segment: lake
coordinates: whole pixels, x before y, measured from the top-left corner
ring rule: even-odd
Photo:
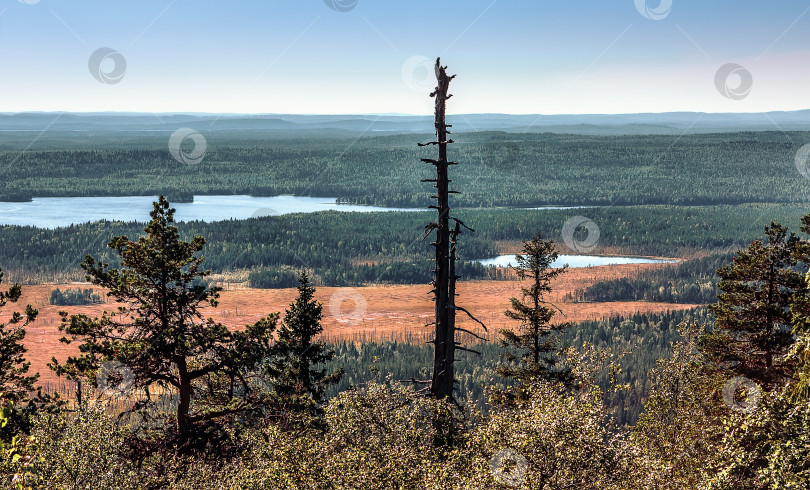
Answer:
[[[157,196],[126,196],[122,197],[73,197],[35,198],[30,202],[0,202],[0,225],[27,225],[45,228],[53,228],[101,220],[114,221],[148,221],[153,201],[157,200]],[[359,205],[336,204],[336,198],[288,196],[255,197],[244,195],[221,195],[217,196],[195,196],[192,203],[171,203],[176,210],[176,221],[215,221],[311,212],[333,210],[347,212],[414,211],[425,211],[425,208],[389,208]]]
[[[58,197],[36,198],[29,202],[0,202],[0,225],[34,226],[48,229],[96,221],[148,221],[153,201],[157,200],[157,196],[130,196],[116,197],[106,196],[102,197]],[[393,208],[361,205],[337,204],[335,197],[307,197],[286,195],[262,197],[255,197],[247,195],[215,195],[211,196],[195,196],[192,203],[171,203],[176,210],[176,221],[203,221],[208,222],[232,219],[244,219],[261,216],[274,216],[295,213],[307,213],[332,210],[346,212],[428,211],[428,208]],[[523,209],[575,209],[589,206],[549,206]]]
[[[573,268],[578,268],[596,266],[627,264],[671,263],[677,262],[676,260],[660,259],[656,259],[637,257],[601,256],[577,255],[559,255],[557,260],[551,264],[551,268],[559,268],[566,264]],[[518,265],[514,255],[502,255],[497,257],[477,260],[481,264],[487,266],[505,267]]]

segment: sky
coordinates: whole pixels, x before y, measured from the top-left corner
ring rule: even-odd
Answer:
[[[431,114],[432,64],[438,55],[454,74],[449,113],[600,114],[687,111],[716,112],[759,112],[810,109],[810,0],[411,0],[240,0],[231,2],[199,0],[0,0],[0,112],[74,111],[342,114]]]

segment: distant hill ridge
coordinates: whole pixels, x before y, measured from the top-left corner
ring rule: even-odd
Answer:
[[[432,125],[432,115],[367,115],[230,114],[76,113],[30,112],[26,113],[0,113],[0,131],[9,132],[22,131],[78,132],[140,132],[171,131],[186,126],[202,131],[219,132],[255,132],[285,133],[316,132],[386,134],[428,133]],[[746,113],[707,113],[685,112],[628,114],[544,115],[477,114],[456,114],[448,116],[456,132],[491,131],[530,132],[601,135],[675,134],[753,131],[810,131],[810,110],[786,112]]]

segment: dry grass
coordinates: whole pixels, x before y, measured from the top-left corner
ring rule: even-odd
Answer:
[[[358,288],[318,288],[316,298],[324,304],[325,338],[330,339],[400,339],[418,341],[428,338],[431,327],[425,327],[433,318],[433,305],[428,285],[378,285]],[[15,307],[29,303],[40,310],[38,320],[28,327],[25,342],[32,371],[41,372],[43,382],[53,382],[57,379],[46,366],[52,355],[61,360],[78,351],[74,345],[67,346],[59,342],[59,310],[96,315],[116,307],[112,304],[67,307],[48,305],[48,298],[55,285],[24,286],[20,303],[5,307],[4,317]],[[667,266],[656,264],[643,264],[571,269],[554,283],[554,293],[551,299],[558,302],[564,314],[559,321],[578,321],[599,319],[615,315],[627,315],[639,312],[660,312],[685,309],[695,306],[663,303],[631,302],[596,303],[562,303],[561,299],[569,292],[585,287],[597,281],[632,275],[647,268]],[[206,309],[205,314],[233,328],[241,328],[256,321],[271,312],[283,312],[296,295],[296,289],[262,290],[231,284],[222,294],[219,307]],[[515,324],[502,314],[509,306],[509,298],[519,295],[520,284],[516,281],[473,281],[460,283],[458,304],[467,308],[489,327],[490,333]],[[480,332],[480,327],[462,314],[459,318],[459,326]]]

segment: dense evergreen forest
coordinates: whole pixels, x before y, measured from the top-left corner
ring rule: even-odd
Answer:
[[[322,212],[209,223],[197,222],[180,224],[183,236],[204,235],[208,240],[205,248],[206,266],[216,273],[244,272],[239,280],[247,280],[247,270],[252,270],[251,280],[258,287],[289,287],[295,272],[305,267],[313,272],[315,283],[321,285],[355,285],[365,283],[422,283],[428,280],[431,265],[428,256],[429,244],[419,239],[419,232],[430,217],[427,213],[354,213]],[[559,210],[457,210],[460,219],[476,224],[476,232],[465,236],[461,259],[468,260],[497,256],[499,242],[518,242],[538,231],[558,242],[561,254],[568,252],[560,236],[563,223],[572,216],[586,215],[600,227],[600,240],[593,253],[610,253],[681,257],[718,250],[727,253],[742,247],[762,234],[763,227],[772,219],[795,226],[806,209],[803,205],[755,205],[693,207],[645,206]],[[50,230],[30,227],[0,226],[0,262],[13,280],[24,283],[84,278],[77,265],[86,254],[93,254],[110,261],[116,260],[105,247],[115,234],[136,235],[143,225],[135,223],[98,222]],[[689,264],[677,272],[685,281],[694,270],[696,280],[711,275],[717,262],[706,261]],[[462,263],[459,270],[468,279],[501,277],[476,264]],[[627,293],[615,292],[613,298],[627,297]],[[651,276],[648,281],[661,281]]]
[[[100,294],[96,293],[91,289],[87,288],[83,289],[79,288],[74,288],[62,290],[59,287],[51,291],[51,294],[49,298],[49,303],[53,305],[69,306],[72,305],[86,305],[100,303],[104,301]]]
[[[676,266],[642,271],[635,277],[624,278],[601,281],[584,289],[580,289],[566,295],[567,301],[586,301],[595,302],[618,301],[644,301],[691,304],[712,304],[717,298],[717,270],[732,260],[733,253],[720,253],[685,261]]]
[[[655,365],[657,360],[671,355],[672,343],[681,340],[677,327],[685,321],[694,321],[707,325],[714,320],[705,308],[659,314],[641,314],[579,323],[563,331],[558,340],[561,349],[570,347],[580,351],[591,345],[601,349],[609,349],[616,357],[622,372],[612,380],[607,370],[598,373],[598,384],[605,393],[605,401],[620,425],[635,425],[651,388],[647,374]],[[405,340],[381,342],[370,339],[363,341],[345,341],[329,345],[335,352],[335,358],[327,365],[331,368],[341,367],[346,371],[339,383],[327,390],[330,397],[353,387],[359,387],[371,382],[385,382],[387,378],[406,382],[410,379],[424,379],[429,377],[429,360],[432,354],[431,346]],[[495,374],[495,368],[503,362],[503,349],[496,341],[471,345],[480,355],[464,354],[456,367],[457,371],[459,398],[462,403],[476,405],[482,410],[487,410],[485,388],[491,385],[505,386],[509,381]],[[614,385],[624,385],[624,389],[614,389]]]
[[[806,181],[793,165],[796,152],[810,136],[803,132],[755,132],[675,136],[592,136],[504,132],[454,133],[454,159],[465,164],[465,171],[455,176],[453,184],[465,192],[455,198],[455,205],[469,207],[563,205],[624,205],[657,204],[698,205],[756,202],[788,203],[810,201]],[[208,148],[203,162],[190,167],[176,162],[166,150],[166,136],[120,136],[106,140],[100,138],[79,139],[51,150],[47,136],[23,153],[17,149],[20,145],[6,138],[0,156],[5,178],[0,183],[0,200],[27,200],[33,197],[127,195],[165,195],[176,201],[190,199],[193,194],[249,194],[259,196],[286,194],[336,197],[349,202],[387,206],[424,207],[424,189],[418,181],[430,172],[419,160],[423,155],[416,145],[430,136],[421,134],[381,136],[315,136],[263,135],[259,138],[236,138],[206,132]]]

